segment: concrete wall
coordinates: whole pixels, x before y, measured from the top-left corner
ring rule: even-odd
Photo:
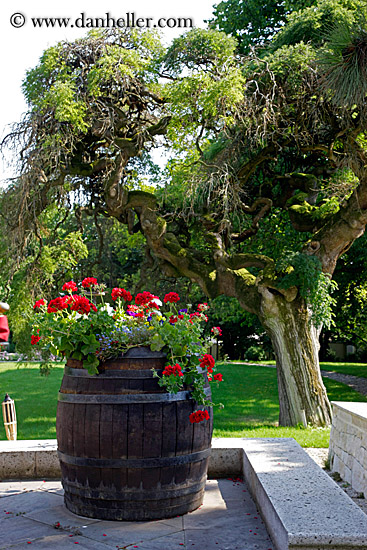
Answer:
[[[367,499],[367,403],[341,402],[332,402],[333,410],[333,418],[330,438],[329,451],[330,468],[334,472],[339,473],[342,479],[353,487],[357,492],[363,493]]]

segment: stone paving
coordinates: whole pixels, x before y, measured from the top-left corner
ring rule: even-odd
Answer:
[[[238,478],[207,481],[204,503],[198,510],[180,517],[149,522],[112,522],[79,517],[68,511],[63,504],[63,492],[60,481],[12,481],[0,483],[0,550],[11,549],[21,550],[27,548],[38,550],[71,550],[77,544],[80,550],[136,549],[145,550],[177,550],[181,549],[202,550],[275,550],[260,516],[244,482]]]

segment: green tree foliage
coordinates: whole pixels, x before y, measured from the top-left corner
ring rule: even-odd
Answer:
[[[333,332],[334,338],[346,341],[352,343],[361,350],[367,350],[367,283],[366,279],[367,267],[367,260],[365,252],[367,238],[365,233],[340,260],[336,269],[334,277],[338,285],[337,302],[335,310],[335,327]]]
[[[316,3],[314,0],[288,0],[280,2],[276,0],[270,0],[260,3],[255,0],[244,0],[240,1],[232,0],[226,0],[214,6],[213,17],[209,22],[211,27],[222,31],[236,38],[238,42],[238,48],[241,53],[248,53],[251,46],[258,46],[267,43],[280,30],[287,20],[287,15],[294,11],[303,9]]]
[[[40,295],[45,288],[48,297],[53,290],[55,280],[59,280],[60,274],[71,274],[79,261],[87,256],[87,249],[79,232],[70,233],[62,240],[57,240],[44,245],[34,258],[30,249],[26,258],[16,270],[4,298],[10,303],[8,318],[13,337],[16,342],[18,351],[26,353],[30,351],[30,325],[34,302]]]
[[[57,54],[48,50],[37,68],[29,72],[24,85],[31,107],[14,136],[23,136],[23,168],[18,184],[6,194],[16,207],[11,221],[18,230],[15,237],[23,244],[32,230],[37,233],[41,213],[50,204],[68,199],[80,213],[100,219],[111,217],[128,226],[129,235],[143,232],[153,261],[157,261],[166,280],[186,276],[211,299],[224,295],[236,299],[243,309],[258,316],[277,354],[282,423],[310,422],[323,425],[331,419],[326,393],[317,377],[316,332],[310,321],[312,308],[327,320],[328,306],[325,289],[339,258],[363,232],[367,219],[367,181],[365,177],[367,116],[366,102],[356,93],[355,102],[335,100],[332,76],[335,66],[356,64],[361,76],[360,59],[365,50],[362,33],[353,34],[348,54],[326,62],[321,53],[335,50],[334,41],[307,35],[311,20],[321,29],[340,21],[347,26],[361,23],[351,3],[325,0],[300,14],[294,14],[274,38],[271,45],[244,58],[237,56],[234,39],[213,31],[194,30],[173,41],[165,52],[150,33],[103,31],[75,43],[58,45]],[[137,160],[164,139],[174,152],[156,194],[143,187],[136,177]],[[350,75],[346,70],[344,81],[338,79],[338,86],[346,90]]]
[[[326,9],[318,9],[319,3],[315,0],[287,0],[280,2],[276,0],[270,0],[260,3],[255,0],[226,0],[214,6],[213,17],[209,22],[211,28],[218,29],[235,38],[238,42],[238,51],[244,54],[248,54],[251,47],[260,46],[264,47],[269,46],[278,48],[283,45],[293,45],[301,41],[306,42],[310,40],[316,44],[320,44],[329,30],[338,23],[345,21],[345,10],[352,12],[359,8],[360,2],[352,0],[335,1],[331,0],[326,4]],[[350,24],[354,19],[352,15],[349,19]]]

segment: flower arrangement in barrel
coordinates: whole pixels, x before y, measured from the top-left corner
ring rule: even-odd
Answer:
[[[47,303],[42,298],[34,304],[35,317],[31,339],[32,345],[38,346],[48,353],[82,361],[90,374],[97,374],[99,363],[122,356],[130,348],[140,346],[149,346],[152,351],[163,351],[167,357],[167,362],[162,373],[153,370],[153,375],[159,378],[158,384],[173,393],[189,388],[195,401],[204,406],[213,405],[205,393],[205,373],[209,381],[222,382],[222,373],[215,373],[215,360],[208,352],[209,347],[221,333],[220,327],[211,328],[211,337],[203,336],[209,307],[206,303],[199,305],[196,310],[180,306],[180,296],[175,292],[168,292],[162,301],[156,296],[147,291],[138,293],[134,299],[130,292],[122,288],[113,288],[111,295],[112,305],[104,301],[106,287],[91,276],[83,280],[80,287],[73,281],[66,282],[62,288],[63,294]],[[208,410],[198,410],[190,415],[190,422],[200,422],[209,418]],[[100,303],[96,306],[95,299],[98,295]]]

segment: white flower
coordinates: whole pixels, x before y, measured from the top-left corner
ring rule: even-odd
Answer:
[[[111,316],[115,313],[114,308],[109,304],[105,304],[104,306],[100,308],[103,311],[107,311],[108,315]]]
[[[158,307],[159,305],[159,307],[163,305],[161,300],[157,297],[153,297],[155,298],[151,299],[151,302],[154,302]]]
[[[75,319],[79,319],[82,318],[86,319],[88,318],[88,314],[84,313],[82,314],[78,312],[75,312]]]

